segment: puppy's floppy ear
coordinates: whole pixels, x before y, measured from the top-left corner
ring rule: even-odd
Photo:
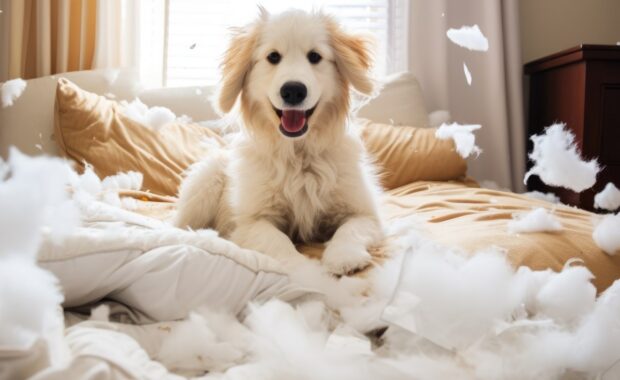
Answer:
[[[325,21],[330,38],[330,41],[335,54],[335,62],[339,71],[357,91],[369,95],[373,92],[374,84],[369,74],[370,69],[372,65],[372,57],[371,52],[372,40],[361,36],[351,35],[345,32],[333,19],[328,16],[324,16]]]
[[[253,24],[246,27],[233,29],[233,35],[228,48],[224,55],[223,61],[221,65],[222,77],[217,97],[219,109],[224,113],[228,113],[233,107],[242,89],[247,74],[251,68],[252,64],[252,55],[258,36],[258,24]]]

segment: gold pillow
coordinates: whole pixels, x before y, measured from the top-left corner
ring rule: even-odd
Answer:
[[[208,137],[223,146],[223,141],[215,132],[195,124],[170,123],[155,131],[125,116],[116,102],[83,90],[65,78],[58,80],[55,108],[55,138],[62,152],[83,167],[84,162],[90,163],[101,178],[122,171],[134,170],[144,174],[143,189],[159,195],[176,195],[184,170],[206,153],[206,148],[202,141]]]
[[[466,176],[467,165],[464,159],[456,152],[452,139],[442,140],[435,138],[435,128],[422,128],[407,126],[396,126],[374,123],[367,120],[360,120],[361,136],[369,153],[378,163],[381,182],[385,189],[393,189],[417,181],[441,181],[462,179]]]

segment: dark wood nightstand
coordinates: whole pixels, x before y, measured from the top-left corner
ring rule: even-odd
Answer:
[[[620,187],[620,46],[594,45],[581,45],[526,64],[523,71],[530,76],[529,97],[529,115],[528,136],[541,133],[546,126],[558,121],[565,122],[574,133],[583,156],[587,159],[597,158],[603,169],[597,177],[597,183],[593,188],[580,193],[575,193],[567,189],[550,187],[542,183],[538,177],[531,177],[527,184],[527,189],[554,193],[561,197],[562,202],[589,210],[593,210],[593,197],[610,181]],[[528,139],[527,150],[531,152],[532,144]],[[528,161],[528,169],[532,165]]]

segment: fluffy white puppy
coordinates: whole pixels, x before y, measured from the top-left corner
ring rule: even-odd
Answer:
[[[334,274],[344,274],[367,266],[371,259],[367,248],[379,244],[383,236],[377,201],[379,191],[360,138],[347,127],[351,87],[364,94],[373,92],[373,83],[367,74],[371,63],[367,40],[345,33],[333,19],[319,12],[290,11],[274,16],[263,11],[256,22],[236,30],[222,65],[223,78],[217,100],[221,112],[228,113],[238,104],[243,128],[237,139],[225,150],[217,150],[191,168],[186,179],[181,186],[175,224],[181,227],[201,228],[212,227],[243,247],[256,250],[285,261],[299,257],[295,244],[313,242],[327,242],[321,262]]]

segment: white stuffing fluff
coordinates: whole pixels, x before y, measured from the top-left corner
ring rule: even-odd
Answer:
[[[472,82],[472,76],[470,71],[468,67],[464,61],[463,66],[464,72],[466,80],[468,85],[471,86]]]
[[[545,184],[553,186],[561,186],[579,193],[595,185],[597,175],[600,169],[596,159],[588,161],[582,160],[575,144],[575,135],[567,129],[565,123],[556,123],[546,128],[544,134],[530,137],[534,144],[533,150],[528,157],[534,162],[534,166],[525,174],[524,184],[531,175],[537,175]]]
[[[464,349],[472,344],[489,330],[495,322],[509,318],[519,301],[516,294],[511,294],[510,288],[512,268],[502,255],[495,252],[482,252],[469,259],[454,253],[442,254],[442,247],[430,245],[410,257],[405,267],[398,292],[409,292],[408,298],[417,297],[419,302],[410,311],[415,329],[415,333],[446,349]]]
[[[554,215],[550,213],[547,209],[540,207],[524,214],[517,214],[513,215],[513,220],[508,223],[508,229],[510,233],[521,233],[544,232],[550,232],[559,231],[563,228],[561,224]]]
[[[246,352],[231,342],[219,342],[215,331],[211,329],[209,321],[203,316],[197,313],[191,313],[187,320],[170,324],[170,328],[155,357],[170,370],[177,373],[190,375],[204,372],[205,367],[212,371],[222,371],[241,361]]]
[[[34,255],[42,239],[41,232],[44,231],[53,236],[64,235],[79,223],[79,210],[67,196],[65,186],[72,174],[72,170],[67,163],[59,159],[52,159],[45,157],[38,157],[32,158],[22,154],[16,148],[10,148],[8,161],[0,165],[5,167],[0,171],[5,173],[1,183],[0,194],[0,208],[2,217],[0,221],[0,231],[4,232],[1,241],[3,250],[19,254],[29,254]]]
[[[0,347],[27,348],[37,339],[46,339],[49,345],[55,346],[61,341],[64,324],[60,309],[63,296],[59,288],[57,279],[50,273],[36,266],[36,256],[44,234],[49,234],[52,238],[67,234],[79,224],[79,211],[69,197],[66,187],[69,182],[71,171],[67,163],[59,159],[43,157],[30,158],[11,147],[8,162],[0,161]]]
[[[74,173],[71,184],[75,193],[74,197],[78,199],[82,199],[86,201],[100,201],[109,204],[113,206],[130,210],[135,210],[138,206],[138,201],[130,197],[119,197],[119,190],[141,190],[143,181],[143,174],[135,171],[121,172],[115,175],[109,176],[101,180],[94,171],[91,165],[86,164],[84,172],[79,176]]]
[[[405,266],[397,294],[407,292],[410,299],[418,299],[408,303],[410,324],[414,329],[391,326],[383,337],[384,343],[377,351],[383,357],[391,357],[409,376],[400,378],[444,378],[489,379],[556,379],[568,372],[587,371],[588,378],[603,374],[620,359],[617,338],[620,333],[620,326],[617,316],[612,317],[613,309],[617,313],[620,301],[619,281],[595,301],[596,292],[590,281],[593,276],[586,268],[567,264],[563,272],[533,271],[528,268],[521,268],[515,273],[499,251],[487,251],[468,258],[440,247],[418,246]],[[575,361],[575,345],[587,338],[591,341],[579,348],[579,362]],[[599,331],[591,337],[583,329]],[[599,333],[608,330],[613,340]],[[603,314],[607,319],[599,318],[592,322],[596,314]],[[602,351],[607,351],[603,359],[599,360]],[[403,363],[417,363],[416,367]]]
[[[488,39],[482,33],[478,25],[471,26],[463,26],[458,29],[449,29],[446,33],[447,37],[454,43],[464,48],[475,51],[488,51],[489,47]]]
[[[3,109],[4,108],[12,106],[17,99],[21,96],[27,85],[27,82],[20,78],[10,80],[3,83],[0,87],[0,98]]]
[[[148,108],[138,97],[131,102],[121,101],[121,110],[124,115],[139,123],[156,131],[157,131],[166,125],[174,122],[185,123],[191,122],[191,118],[185,115],[178,117],[169,109],[165,107],[156,106]]]
[[[604,209],[610,211],[614,211],[620,208],[620,190],[612,183],[608,183],[602,191],[595,195],[594,202],[594,206],[599,209]]]
[[[614,214],[605,215],[595,228],[592,235],[593,239],[597,245],[599,247],[605,252],[610,255],[620,254],[620,213]]]
[[[527,192],[522,194],[530,198],[535,199],[546,201],[552,203],[557,204],[561,203],[561,202],[560,198],[556,195],[552,193],[545,193],[538,191],[530,191],[532,192]]]
[[[467,158],[473,153],[480,154],[481,150],[475,143],[475,138],[473,131],[480,129],[481,125],[461,125],[457,123],[447,124],[443,123],[436,131],[435,136],[439,139],[453,139],[457,151],[463,158]]]
[[[559,321],[570,323],[592,311],[595,305],[596,293],[596,289],[590,282],[594,277],[590,271],[582,266],[567,266],[563,271],[550,278],[548,282],[541,288],[536,297],[537,311],[541,314]]]
[[[620,375],[620,322],[619,318],[620,312],[620,280],[616,280],[598,299],[592,313],[588,314],[577,330],[572,344],[572,361],[574,368],[584,372],[593,373],[601,372],[610,376],[611,372]],[[604,379],[616,379],[619,377],[605,376]]]
[[[133,171],[126,172],[122,172],[115,175],[104,178],[101,183],[102,187],[102,190],[116,190],[120,189],[133,190],[140,190],[142,186],[143,180],[143,174],[139,172]]]
[[[59,309],[60,305],[64,298],[59,288],[57,279],[49,272],[38,267],[34,260],[27,259],[16,256],[0,257],[0,346],[26,348],[32,344],[36,339],[45,337],[56,330],[62,332],[63,322]]]

